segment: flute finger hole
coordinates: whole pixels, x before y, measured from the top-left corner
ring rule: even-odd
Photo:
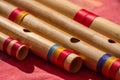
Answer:
[[[23,29],[24,32],[32,32],[26,29]]]
[[[72,38],[69,40],[73,43],[81,42],[80,41],[80,40],[76,38]]]
[[[107,41],[110,43],[116,43],[114,40],[110,39]]]

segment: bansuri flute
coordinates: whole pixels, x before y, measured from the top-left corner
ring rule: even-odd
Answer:
[[[3,17],[0,16],[0,30],[5,33],[11,36],[16,38],[16,39],[20,40],[29,45],[29,48],[37,55],[43,58],[44,59],[49,61],[63,68],[69,72],[74,73],[78,71],[81,67],[82,61],[80,57],[76,54],[72,53],[74,52],[61,46],[44,38],[20,26],[8,20]]]
[[[1,32],[0,33],[0,50],[8,54],[9,55],[13,56],[19,60],[21,60],[25,59],[28,53],[28,47],[20,42],[11,37],[10,37],[7,35]]]
[[[46,23],[39,19],[39,20],[35,18],[35,17],[20,9],[6,2],[2,2],[1,0],[0,5],[0,9],[2,14],[8,17],[9,17],[10,20],[15,21],[15,22],[20,24],[20,23],[28,28],[32,30],[36,30],[36,31],[41,33],[42,34],[46,35],[62,42],[63,44],[63,38],[60,38],[60,36],[66,36],[64,35],[66,34],[62,35],[63,33],[62,31],[61,34],[59,29],[59,33],[56,29],[50,28],[54,26],[52,26]],[[120,48],[119,50],[120,44],[100,34],[94,31],[87,28],[83,27],[72,20],[67,18],[63,16],[62,15],[61,17],[59,13],[59,18],[56,19],[59,20],[55,22],[60,22],[59,25],[63,25],[61,26],[65,29],[70,29],[68,30],[72,33],[76,33],[79,38],[83,38],[96,47],[97,47],[105,51],[105,52],[114,53],[115,56],[120,57]],[[47,14],[44,14],[48,9],[44,6],[32,0],[31,1],[25,0],[20,0],[18,1],[15,0],[14,3],[15,1],[19,3],[18,5],[19,5],[26,8],[27,10],[37,13],[38,16],[40,16],[39,13],[40,15],[43,11],[43,13],[42,17],[43,16]],[[49,17],[49,14],[46,18],[45,16],[46,19],[51,19],[51,21],[55,21],[55,17],[53,18],[54,17]],[[47,9],[44,11],[40,9],[42,9]],[[51,35],[52,32],[55,35]],[[59,39],[56,39],[57,36]],[[57,13],[57,15],[55,14],[57,17],[58,15]],[[67,34],[66,38],[68,36]],[[30,5],[25,5],[28,4]],[[54,12],[52,13],[54,14]],[[60,17],[60,21],[59,19]],[[64,21],[65,19],[65,23]],[[41,6],[38,6],[39,5]],[[56,37],[53,37],[54,36]]]
[[[87,26],[87,27],[92,29],[98,32],[100,32],[100,33],[110,37],[118,41],[120,41],[120,25],[119,25],[108,20],[98,16],[95,14],[85,9],[70,2],[66,0],[60,1],[62,0],[36,0],[39,1],[41,3],[42,3],[52,8],[53,8],[58,11],[71,18],[78,22],[83,24]],[[13,2],[16,0],[6,0],[9,1]]]
[[[57,63],[61,63],[62,62],[58,62],[58,61],[65,60],[62,58],[65,58],[64,55],[68,55],[69,51],[68,50],[64,52],[62,51],[65,49],[61,48],[56,50],[56,48],[59,46],[54,43],[42,37],[38,36],[38,35],[33,33],[26,29],[8,20],[1,16],[0,17],[0,30],[1,28],[2,32],[7,33],[12,36],[17,38],[18,39],[23,41],[30,45],[30,48],[38,55],[45,59],[52,60],[55,65],[56,63],[55,59],[56,60],[58,56]],[[68,42],[63,41],[68,44],[65,45],[71,45],[68,47],[70,47],[79,52],[79,54],[84,61],[84,64],[88,67],[95,71],[97,71],[103,74],[108,77],[112,78],[116,78],[116,80],[117,80],[120,74],[119,70],[120,66],[120,59],[117,58],[98,49],[93,47],[86,43],[82,41],[76,42],[78,43],[71,43],[69,38],[65,40]],[[64,62],[64,68],[68,71],[70,71],[70,68],[73,72],[74,71],[80,67],[81,59],[76,55],[71,53]],[[53,58],[54,56],[54,59],[50,59]],[[61,53],[61,54],[59,53],[60,51]],[[62,63],[63,64],[63,61]],[[73,67],[70,67],[71,66]]]
[[[79,52],[79,53],[82,53],[78,55],[81,55],[83,60],[84,60],[86,66],[87,66],[92,69],[92,70],[97,71],[102,73],[108,77],[113,78],[118,78],[119,72],[120,74],[119,69],[119,64],[115,64],[118,63],[119,63],[119,59],[110,55],[111,54],[106,54],[106,53],[93,47],[86,43],[81,40],[78,39],[74,37],[73,36],[69,37],[71,35],[69,35],[62,37],[63,36],[61,32],[61,34],[62,36],[59,35],[59,37],[57,37],[58,35],[55,37],[54,37],[55,39],[61,41],[59,42]],[[16,18],[13,16],[12,20],[14,17],[15,19],[15,21],[20,22],[24,21],[23,16],[24,17],[26,16],[22,15],[23,17],[17,18],[16,16]],[[5,22],[5,19],[0,18],[1,19],[0,22],[2,25],[4,21],[4,25],[5,24],[4,20]],[[58,34],[57,31],[55,33],[51,33],[51,37],[52,36],[55,34]],[[34,19],[36,22],[36,19],[35,18],[31,18],[34,22]],[[46,34],[50,34],[49,32],[46,32]],[[115,72],[114,69],[114,68],[116,68]],[[35,21],[36,27],[37,25]],[[114,71],[114,73],[112,72],[110,71]],[[10,22],[8,21],[6,21],[6,22]],[[11,26],[10,28],[12,29]],[[40,30],[41,31],[44,29]],[[112,77],[110,76],[113,75]],[[26,24],[28,24],[27,22]],[[64,35],[66,35],[65,33]]]

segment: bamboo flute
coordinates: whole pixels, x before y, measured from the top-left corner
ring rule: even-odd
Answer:
[[[119,74],[120,74],[119,69],[120,62],[119,61],[120,59],[113,56],[98,49],[93,47],[86,43],[82,41],[80,41],[76,43],[71,43],[68,37],[68,40],[66,39],[68,41],[66,45],[71,45],[68,47],[70,47],[75,50],[79,52],[79,54],[84,61],[84,64],[88,67],[95,71],[97,71],[104,74],[106,76],[112,78],[118,78]],[[2,30],[2,32],[7,33],[5,34],[9,33],[8,35],[15,37],[16,39],[23,40],[21,41],[28,43],[30,47],[32,51],[33,51],[38,55],[45,59],[47,58],[47,53],[52,51],[47,51],[50,50],[51,46],[56,45],[55,43],[49,41],[42,37],[37,35],[38,34],[35,34],[24,28],[23,27],[16,24],[8,20],[1,16],[0,17],[0,30]],[[66,59],[64,63],[64,67],[68,72],[68,70],[73,69],[70,71],[73,71],[79,68],[81,63],[81,59],[76,54],[76,56],[71,53],[72,54],[70,57],[70,55],[66,58],[67,60]],[[115,70],[114,73],[110,72],[114,70],[114,68],[116,68],[116,72]],[[50,58],[55,58],[54,56],[56,51],[54,51],[54,55]],[[71,68],[70,67],[71,65],[73,67]],[[113,75],[112,77],[109,75]],[[60,60],[63,58],[61,57],[62,58],[58,60]],[[57,52],[59,52],[58,50]],[[68,67],[69,64],[69,68]],[[52,59],[51,60],[52,62]]]
[[[108,77],[113,78],[117,78],[118,80],[118,76],[120,72],[119,71],[119,67],[120,63],[118,58],[115,57],[110,55],[111,54],[107,54],[104,52],[86,43],[81,40],[78,39],[74,37],[73,36],[69,37],[71,35],[69,35],[65,36],[54,37],[56,40],[61,39],[58,41],[61,41],[59,42],[77,51],[81,54],[78,55],[82,56],[82,58],[84,61],[85,65],[95,71],[101,72],[103,74]],[[14,33],[14,35],[16,31],[18,32],[21,29],[17,30],[16,30],[12,29],[12,28],[14,28],[13,23],[11,23],[12,25],[10,25],[9,27],[6,25],[2,25],[7,23],[10,21],[3,19],[1,16],[0,21],[0,26],[3,26],[1,27],[0,28],[7,30],[5,31],[10,30],[7,28],[10,28],[13,30],[11,31],[15,31]],[[21,22],[21,24],[23,20],[24,22],[25,17],[23,14],[24,19],[20,17],[21,19],[21,20],[17,18],[18,19],[17,22]],[[115,73],[111,72],[114,70],[115,67],[117,69],[113,72]],[[31,18],[33,22],[35,19],[35,18]],[[32,15],[29,15],[28,19],[29,18],[30,21],[30,16]],[[46,35],[49,34],[51,33],[47,33],[46,31]],[[12,9],[9,5],[9,10],[10,8]],[[51,36],[53,35],[55,34],[51,34]],[[7,14],[9,13],[4,13]],[[13,26],[13,27],[10,27],[12,26]],[[39,22],[40,24],[40,21]],[[36,22],[35,23],[36,25]],[[56,32],[55,33],[56,35]],[[117,63],[119,64],[116,64]],[[112,75],[114,76],[111,76]]]
[[[32,0],[30,1],[24,0],[20,0],[15,3],[19,2],[18,6],[19,4],[22,7],[26,7],[24,8],[32,12],[35,12],[38,17],[41,15],[38,15],[43,13],[43,17],[44,15],[48,16],[44,18],[49,19],[51,19],[53,21],[59,22],[60,26],[62,24],[64,29],[68,29],[71,33],[76,33],[78,38],[83,39],[84,37],[84,40],[88,42],[98,48],[100,48],[100,49],[105,51],[106,52],[110,53],[114,53],[115,56],[120,57],[120,48],[119,50],[120,44],[94,31],[84,27],[81,27],[83,26],[77,23],[72,20],[72,21],[64,16],[60,16],[60,14],[55,14],[56,15],[60,17],[58,18],[57,19],[58,21],[54,20],[56,19],[52,17],[52,16],[50,17],[45,14],[44,13],[46,12],[40,9],[45,9],[50,10],[46,8],[48,7],[46,7]],[[23,17],[22,21],[17,20],[18,18],[15,20],[17,21],[13,20],[14,21],[21,24],[30,29],[38,32],[42,34],[46,35],[51,38],[54,39],[61,41],[61,43],[65,42],[63,41],[64,39],[60,37],[66,36],[67,37],[69,36],[64,34],[66,34],[66,33],[60,30],[59,30],[56,28],[53,29],[53,26],[50,25],[42,20],[39,19],[39,20],[33,16],[29,14],[25,14],[24,19]],[[0,2],[1,12],[5,16],[10,18],[10,15],[15,12],[15,9],[17,12],[17,7],[13,6],[10,4],[6,2]],[[51,35],[52,32],[55,35]],[[25,5],[25,4],[29,4],[30,5]],[[39,6],[37,5],[41,5],[41,7]],[[64,23],[65,18],[66,20]],[[57,37],[58,39],[55,38]],[[54,12],[52,13],[54,14]],[[59,19],[60,18],[60,21]]]
[[[87,26],[87,27],[92,29],[100,33],[110,37],[110,38],[114,39],[118,41],[120,41],[120,25],[117,24],[104,18],[100,17],[89,11],[88,11],[85,9],[70,2],[66,0],[60,1],[62,0],[37,0],[37,1],[46,5],[58,11],[71,18],[78,22]],[[9,0],[9,1],[13,2],[12,1],[14,2],[16,0]],[[83,20],[84,18],[84,22]]]
[[[14,37],[19,40],[24,42],[24,43],[28,44],[30,49],[37,55],[41,57],[46,60],[47,60],[63,68],[69,72],[74,73],[78,71],[81,67],[82,61],[80,57],[76,54],[70,50],[59,45],[46,39],[45,38],[34,33],[29,31],[29,30],[26,29],[21,26],[18,25],[8,20],[1,16],[0,17],[0,30],[6,34],[8,34],[10,36]],[[56,64],[55,62],[56,60]]]
[[[0,50],[8,54],[9,55],[13,56],[19,60],[21,60],[25,59],[28,53],[28,47],[20,42],[16,40],[11,37],[10,37],[7,35],[1,32],[0,33]]]

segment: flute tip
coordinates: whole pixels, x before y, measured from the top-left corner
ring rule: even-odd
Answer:
[[[19,60],[23,60],[27,57],[28,53],[28,49],[29,50],[27,46],[25,45],[21,45],[18,50],[16,56],[17,59]]]

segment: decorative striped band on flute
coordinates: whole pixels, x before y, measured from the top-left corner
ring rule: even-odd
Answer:
[[[9,37],[2,33],[0,33],[0,42],[1,44],[0,45],[2,46],[1,50],[2,50],[6,53],[15,57],[19,60],[21,60],[25,59],[28,53],[28,48],[25,44],[24,46],[21,42],[17,42],[19,41],[12,39],[14,38]],[[4,37],[3,38],[3,36],[4,36]]]
[[[57,64],[62,67],[64,67],[63,64],[64,66],[64,62],[66,59],[72,52],[73,51],[69,50],[65,49],[67,50],[63,50],[60,54],[57,60]],[[66,63],[66,65],[67,65],[67,64]]]
[[[11,52],[14,57],[15,55],[17,59],[18,57],[18,53],[17,55],[18,52],[19,46],[20,48],[22,43],[20,42],[16,42],[16,44],[15,42],[11,48]]]
[[[113,55],[109,54],[104,54],[99,60],[97,64],[97,71],[101,73],[102,73],[102,69],[107,59]]]
[[[8,18],[13,21],[19,24],[20,24],[23,19],[27,14],[28,16],[28,12],[27,12],[20,8],[16,8],[16,9],[12,11]]]
[[[48,52],[47,59],[49,61],[51,61],[51,57],[56,49],[56,47],[57,49],[59,45],[57,44],[56,44],[52,46]]]
[[[51,57],[52,57],[51,60],[53,63],[58,64],[57,61],[58,58],[61,53],[65,50],[67,49],[61,46],[57,46],[59,47],[57,48],[56,49]]]
[[[50,48],[50,50],[48,51],[47,60],[53,62],[55,64],[61,67],[63,67],[64,68],[64,63],[66,59],[71,53],[74,53],[71,50],[69,50],[57,44],[54,45]],[[69,64],[65,64],[65,65],[69,65]],[[75,52],[74,52],[75,53]]]
[[[3,44],[3,51],[6,52],[7,52],[7,48],[9,44],[13,39],[14,38],[9,38],[5,40]],[[7,53],[10,55],[11,55],[11,53]]]
[[[119,59],[113,56],[112,56],[108,58],[105,63],[102,69],[102,73],[108,77],[110,77],[109,72],[110,68],[115,61]]]
[[[109,76],[114,79],[116,77],[118,76],[116,76],[118,71],[119,71],[120,65],[120,59],[118,59],[115,61],[114,62],[111,66],[109,72],[110,73]]]
[[[117,72],[119,71],[120,65],[120,59],[119,59],[115,57],[110,54],[107,54],[103,55],[100,59],[97,64],[97,71],[101,73],[110,78],[115,79],[116,77]],[[111,77],[111,75],[112,75],[112,76]]]
[[[87,27],[89,27],[96,17],[99,17],[97,15],[84,9],[80,9],[82,10],[79,10],[76,14],[73,19],[78,22],[86,26]]]

